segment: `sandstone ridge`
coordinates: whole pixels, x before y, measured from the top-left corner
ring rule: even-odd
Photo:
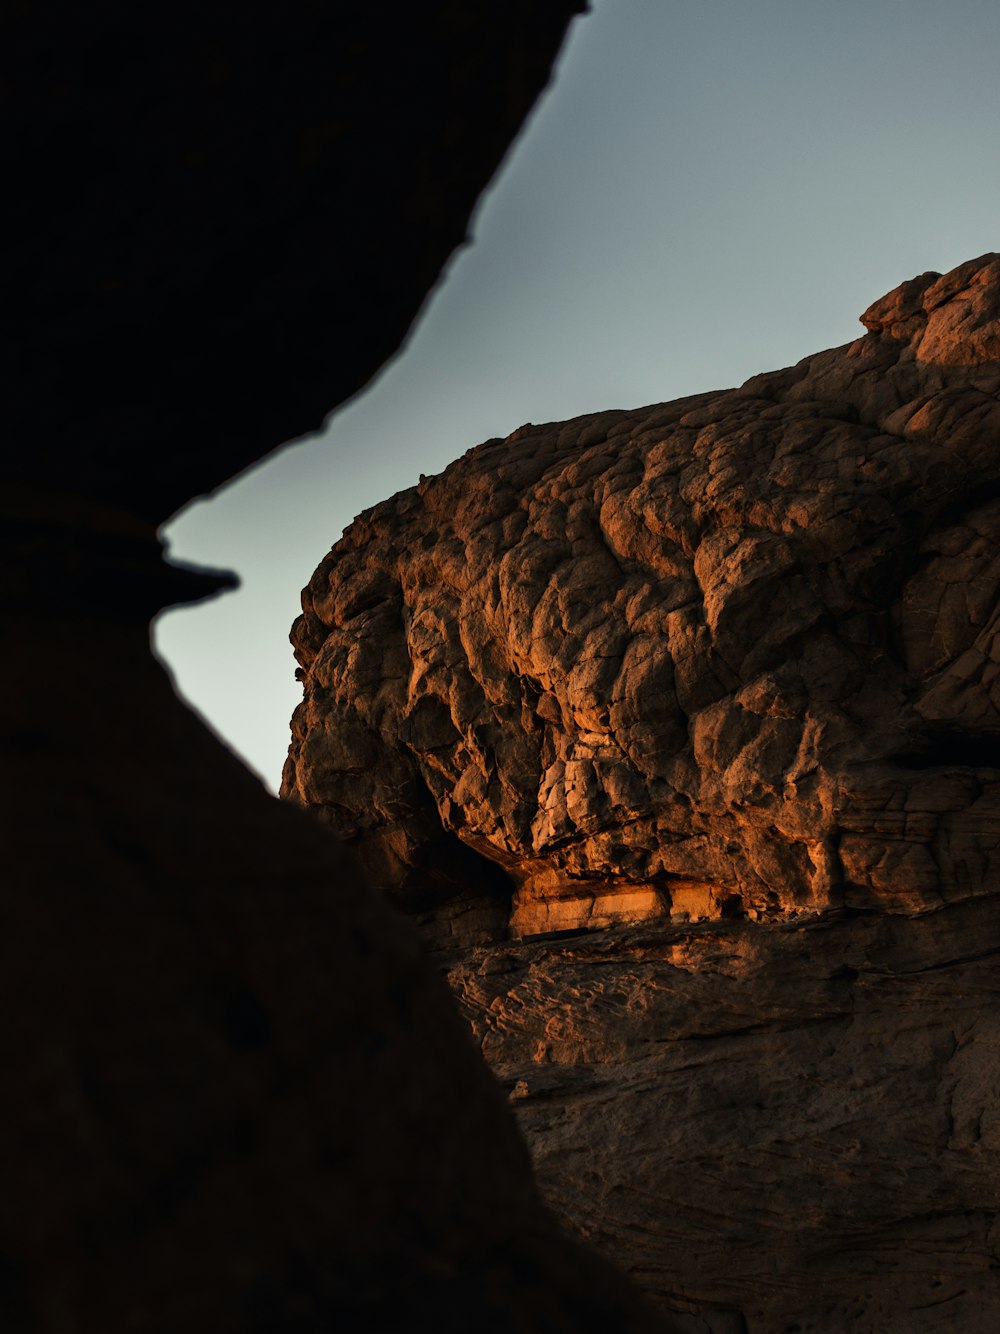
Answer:
[[[1000,832],[1000,641],[997,637],[1000,509],[1000,258],[986,255],[943,276],[927,273],[892,292],[865,312],[866,336],[726,392],[521,430],[473,449],[445,471],[360,516],[314,573],[292,636],[306,689],[295,723],[283,792],[358,846],[377,879],[413,907],[448,900],[460,939],[526,935],[643,919],[782,918],[837,908],[915,913],[989,890]],[[469,884],[490,886],[471,903]]]

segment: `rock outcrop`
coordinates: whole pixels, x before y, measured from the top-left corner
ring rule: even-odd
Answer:
[[[362,848],[390,885],[422,880],[426,846],[447,834],[499,865],[516,888],[512,929],[518,935],[639,916],[771,918],[838,906],[919,912],[987,888],[1000,824],[1000,787],[990,759],[1000,762],[1000,647],[995,616],[1000,575],[1000,260],[989,258],[907,284],[866,312],[867,337],[727,393],[522,430],[473,450],[442,474],[360,516],[315,573],[292,635],[307,687],[296,722],[284,790]]]
[[[1000,849],[1000,256],[986,255],[944,275],[925,273],[872,305],[859,340],[722,393],[521,430],[473,449],[445,471],[360,516],[312,576],[292,635],[304,684],[282,791],[354,845],[375,880],[424,923],[488,1059],[508,1083],[550,1200],[671,1305],[707,1300],[745,1311],[751,1330],[993,1329],[1000,1318],[995,1201],[1000,1179],[996,1004]]]
[[[5,220],[15,234],[4,250],[3,644],[0,737],[5,758],[0,1139],[0,1327],[7,1334],[238,1334],[561,1331],[666,1329],[618,1274],[559,1231],[539,1199],[511,1113],[462,1030],[446,987],[421,958],[414,930],[379,902],[354,864],[314,822],[272,799],[177,698],[148,648],[148,620],[162,606],[207,595],[228,580],[164,564],[153,523],[306,428],[363,385],[395,348],[466,226],[471,209],[545,81],[576,0],[463,6],[340,3],[192,7],[111,0],[85,8],[57,1],[2,10]]]

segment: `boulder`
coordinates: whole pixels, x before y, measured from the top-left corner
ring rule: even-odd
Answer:
[[[374,881],[415,916],[446,965],[482,1049],[510,1086],[549,1197],[582,1234],[595,1236],[663,1301],[729,1301],[759,1330],[993,1329],[1000,1314],[991,1192],[1000,1187],[996,1115],[995,966],[1000,884],[1000,256],[990,255],[905,283],[864,312],[862,338],[724,392],[522,429],[474,448],[444,471],[359,516],[311,577],[292,636],[303,684],[282,791],[353,845]]]
[[[463,886],[477,862],[495,894],[514,893],[505,921],[516,936],[640,918],[773,920],[833,908],[917,913],[991,889],[1000,803],[1000,648],[996,612],[1000,573],[1000,259],[988,255],[945,276],[923,275],[870,308],[864,338],[728,392],[520,430],[472,450],[445,471],[358,517],[313,575],[292,635],[304,684],[282,791],[358,847],[380,882],[405,901]]]

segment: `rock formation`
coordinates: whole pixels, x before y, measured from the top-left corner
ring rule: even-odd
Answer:
[[[474,24],[461,6],[289,2],[269,9],[108,2],[86,8],[57,2],[6,6],[0,19],[6,125],[3,152],[6,220],[16,234],[4,252],[3,682],[0,729],[5,756],[0,1149],[0,1326],[6,1334],[302,1334],[306,1331],[559,1331],[667,1329],[613,1270],[559,1232],[538,1198],[511,1112],[463,1033],[446,987],[420,957],[414,930],[379,902],[350,858],[307,817],[271,799],[178,699],[148,649],[148,619],[163,605],[207,595],[227,579],[165,565],[153,523],[308,427],[372,376],[398,343],[466,226],[471,209],[542,86],[576,3],[478,5]]]
[[[5,411],[4,478],[90,499],[162,522],[193,497],[221,484],[284,442],[317,428],[338,403],[358,392],[398,348],[451,253],[466,240],[470,213],[545,84],[570,19],[584,8],[583,0],[484,0],[470,17],[444,0],[413,6],[393,0],[299,0],[248,9],[229,0],[208,5],[102,0],[99,10],[55,0],[44,11],[27,2],[0,11],[0,60],[9,115],[2,145],[7,221],[17,239],[3,266],[2,368]]]
[[[356,847],[374,880],[423,922],[485,1054],[509,1087],[550,1202],[670,1306],[705,1302],[744,1311],[750,1331],[994,1330],[1000,1317],[997,933],[1000,911],[1000,256],[986,255],[946,274],[924,273],[868,308],[863,338],[725,392],[521,430],[473,449],[445,471],[360,516],[313,575],[292,635],[304,684],[282,791]]]

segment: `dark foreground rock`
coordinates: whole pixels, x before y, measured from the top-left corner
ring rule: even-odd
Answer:
[[[992,1199],[1000,1186],[993,1087],[999,1073],[994,1022],[1000,865],[1000,258],[992,255],[903,284],[864,313],[865,336],[729,392],[521,430],[473,449],[445,471],[360,516],[312,577],[293,636],[304,685],[282,791],[354,844],[374,879],[416,916],[441,950],[486,1054],[509,1082],[551,1200],[665,1299],[727,1300],[749,1312],[752,1329],[993,1329],[1000,1315]],[[595,933],[565,946],[509,943],[579,930]]]
[[[276,802],[173,696],[165,675],[149,657],[144,626],[70,625],[71,668],[41,669],[31,649],[44,627],[26,618],[7,663],[21,690],[3,700],[4,735],[22,743],[19,781],[6,806],[7,903],[2,941],[0,1059],[7,1078],[0,1150],[3,1235],[1,1305],[4,1334],[207,1331],[445,1331],[660,1330],[620,1277],[560,1233],[536,1195],[526,1151],[504,1099],[469,1043],[443,981],[425,964],[414,929],[371,894],[354,864],[312,820]],[[151,754],[157,757],[156,802],[141,778]]]
[[[581,0],[483,0],[471,16],[454,4],[293,0],[283,5],[193,4],[186,0],[103,0],[98,7],[22,0],[0,11],[0,70],[7,114],[1,146],[8,226],[16,237],[0,266],[4,316],[0,339],[5,431],[4,478],[115,504],[161,523],[190,498],[216,487],[284,442],[320,427],[326,414],[366,383],[396,350],[451,253],[466,240],[470,214],[547,80],[570,19],[584,8]]]
[[[269,7],[109,2],[91,5],[15,3],[0,16],[6,130],[0,147],[10,241],[1,262],[4,294],[0,745],[4,754],[0,1060],[0,1328],[7,1334],[379,1334],[666,1329],[618,1274],[559,1232],[538,1198],[515,1122],[408,927],[375,898],[354,862],[314,823],[269,797],[175,696],[149,651],[147,621],[162,606],[207,595],[230,580],[165,566],[152,524],[321,419],[393,352],[465,228],[474,203],[546,80],[575,3],[456,6],[290,2]]]

